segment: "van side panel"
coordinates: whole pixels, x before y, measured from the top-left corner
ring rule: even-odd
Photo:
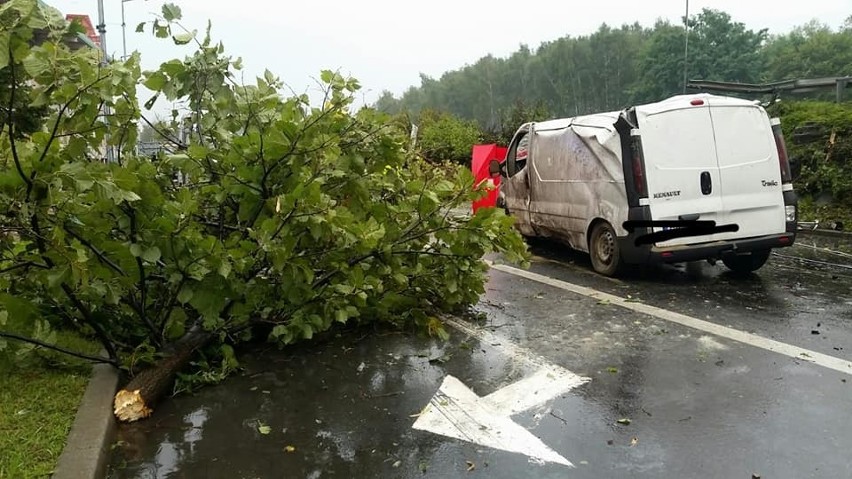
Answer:
[[[691,106],[687,100],[683,105],[668,105],[669,109],[655,111],[637,107],[637,119],[642,140],[648,188],[648,198],[652,219],[656,221],[676,221],[685,215],[699,215],[697,219],[714,221],[719,225],[724,224],[721,183],[711,115],[706,106]],[[719,238],[717,234],[701,236],[681,237],[656,244],[663,247],[713,241]],[[702,175],[709,176],[711,188],[709,192],[702,192]]]
[[[572,248],[582,251],[588,251],[586,232],[593,219],[600,218],[611,223],[619,235],[625,235],[622,225],[627,218],[627,204],[620,150],[620,139],[613,127],[614,119],[608,116],[598,125],[596,121],[585,125],[575,123],[569,127],[547,130],[536,129],[531,154],[532,161],[531,196],[531,220],[539,234],[556,238],[567,242]]]
[[[740,238],[785,233],[786,225],[779,161],[769,118],[759,106],[710,106],[715,133],[724,209],[728,222],[739,225],[739,231],[719,234],[720,239]]]

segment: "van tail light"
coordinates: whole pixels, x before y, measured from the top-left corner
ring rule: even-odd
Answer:
[[[772,129],[779,160],[782,184],[792,183],[792,178],[788,155],[779,119],[775,118],[771,120]]]
[[[647,198],[647,185],[645,175],[645,170],[641,138],[636,130],[631,132],[632,138],[632,155],[631,162],[633,181],[633,185],[638,197],[643,198]]]

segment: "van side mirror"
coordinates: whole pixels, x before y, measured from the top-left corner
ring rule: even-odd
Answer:
[[[489,173],[491,177],[495,177],[499,175],[503,174],[502,164],[496,159],[492,159],[489,164]]]

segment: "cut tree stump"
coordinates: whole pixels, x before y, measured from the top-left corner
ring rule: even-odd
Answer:
[[[149,368],[142,371],[134,377],[126,386],[116,393],[114,400],[114,414],[119,421],[126,422],[131,422],[146,418],[152,414],[154,405],[172,384],[177,373],[187,365],[195,350],[205,345],[214,335],[200,328],[196,327],[191,330],[175,344],[168,355]]]

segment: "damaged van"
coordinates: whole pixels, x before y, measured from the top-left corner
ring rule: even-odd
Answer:
[[[549,237],[567,244],[573,249],[589,253],[594,270],[604,275],[613,276],[628,264],[669,263],[703,260],[722,261],[729,269],[742,273],[756,271],[766,262],[772,249],[794,244],[798,207],[779,119],[771,118],[758,103],[736,98],[701,94],[676,96],[660,102],[632,107],[625,110],[521,125],[510,144],[504,162],[492,161],[489,170],[492,175],[503,175],[496,205],[514,217],[516,228],[527,237]]]

